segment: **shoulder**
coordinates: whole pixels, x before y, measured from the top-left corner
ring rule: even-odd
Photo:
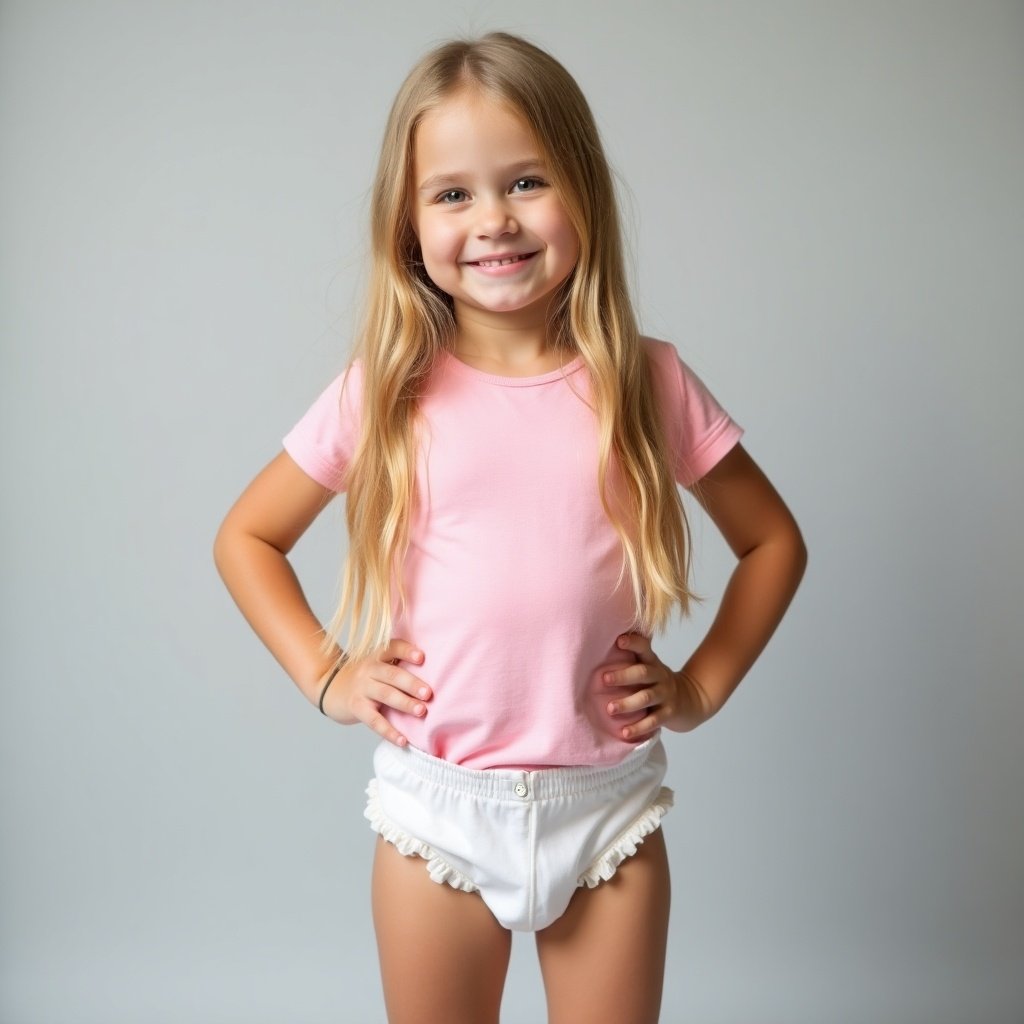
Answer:
[[[648,355],[655,390],[666,393],[667,401],[686,407],[705,405],[713,399],[703,379],[680,354],[676,346],[671,342],[641,335],[640,341]]]
[[[677,348],[672,342],[644,335],[639,338],[642,349],[647,356],[655,387],[662,385],[669,386],[678,391],[685,378],[689,377],[692,372],[681,358]]]
[[[361,359],[352,359],[345,365],[315,399],[283,439],[284,447],[307,472],[326,485],[335,484],[338,470],[349,462],[355,449],[360,426],[362,406],[363,365]]]
[[[648,336],[640,335],[640,345],[647,358],[653,389],[661,402],[671,405],[678,402],[682,388],[682,378],[685,368],[674,343]]]
[[[743,428],[736,423],[704,382],[681,357],[672,343],[642,336],[642,342],[652,362],[652,390],[663,415],[663,420],[677,447],[677,480],[688,486],[711,468],[742,436]]]
[[[362,404],[364,373],[364,365],[361,357],[355,357],[345,364],[324,389],[310,411],[333,419],[339,417],[350,416],[359,412]]]
[[[360,398],[363,390],[364,372],[364,364],[362,356],[354,356],[343,368],[335,379],[338,390],[343,393],[351,393],[352,397],[356,399]]]
[[[639,340],[642,348],[647,355],[650,362],[655,365],[671,365],[671,360],[679,358],[675,345],[667,341],[644,335],[640,335]]]

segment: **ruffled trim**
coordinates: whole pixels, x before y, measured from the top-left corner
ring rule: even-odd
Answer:
[[[380,804],[377,779],[373,778],[369,782],[366,792],[368,799],[364,814],[374,830],[406,856],[418,856],[424,859],[431,878],[437,883],[446,883],[454,888],[467,892],[478,891],[478,886],[439,855],[435,849],[424,842],[407,834],[385,815]]]
[[[589,888],[595,888],[602,880],[606,881],[613,876],[618,866],[628,857],[635,855],[644,838],[658,828],[662,819],[674,802],[674,791],[667,787],[661,787],[658,795],[653,803],[615,841],[578,879],[577,887],[585,885]]]

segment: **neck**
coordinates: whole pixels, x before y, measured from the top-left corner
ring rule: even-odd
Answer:
[[[539,310],[527,309],[510,313],[495,314],[488,311],[462,307],[456,308],[457,331],[455,341],[455,354],[466,362],[486,364],[494,368],[505,368],[526,372],[538,364],[550,358],[552,352],[547,324],[547,306]]]

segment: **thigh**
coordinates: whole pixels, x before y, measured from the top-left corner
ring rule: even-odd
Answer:
[[[371,888],[372,909],[389,1024],[497,1024],[511,949],[511,932],[501,926],[476,892],[467,893],[431,879],[422,857],[402,855],[393,845],[377,837]]]
[[[663,986],[670,903],[669,865],[663,832],[660,826],[638,846],[637,853],[623,862],[612,877],[592,889],[581,887],[575,892],[565,913],[550,926],[536,933],[537,949],[548,1002],[549,1024],[573,1024],[582,1020],[592,1024],[656,1024],[659,1016]]]

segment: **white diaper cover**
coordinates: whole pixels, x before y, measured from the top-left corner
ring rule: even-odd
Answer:
[[[673,802],[673,790],[661,785],[667,769],[667,756],[658,732],[630,750],[623,762],[607,767],[578,766],[545,768],[539,770],[499,769],[477,770],[450,763],[411,746],[401,748],[382,740],[373,754],[375,777],[368,782],[365,815],[373,829],[405,855],[422,857],[432,880],[468,892],[477,891],[501,925],[515,931],[537,931],[561,917],[578,886],[593,887],[612,877],[621,862],[637,852],[637,844],[656,829]]]

